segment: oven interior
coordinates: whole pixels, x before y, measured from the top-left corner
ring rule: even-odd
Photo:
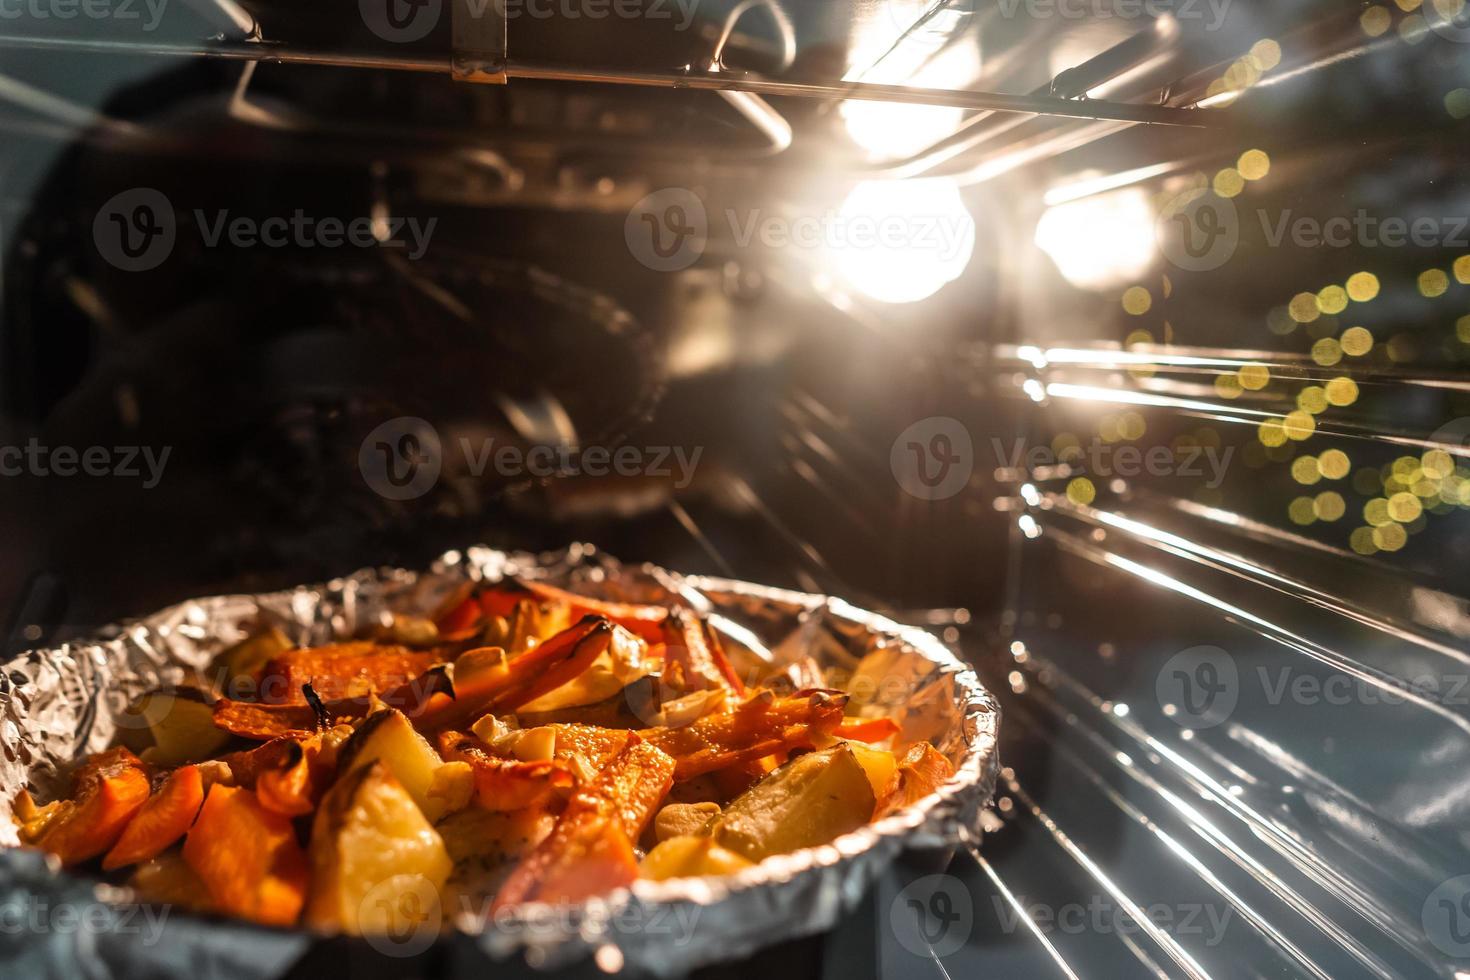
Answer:
[[[471,541],[538,551],[583,540],[618,558],[837,595],[943,634],[1004,700],[1003,778],[981,848],[951,865],[973,920],[918,958],[890,935],[892,881],[836,934],[728,969],[811,976],[1470,976],[1470,709],[1470,521],[1470,186],[1466,174],[1470,31],[1461,2],[880,0],[443,4],[182,0],[157,14],[59,17],[54,2],[0,10],[0,444],[169,448],[158,480],[20,471],[0,481],[7,556],[0,569],[8,651],[55,642],[195,594],[267,590],[375,564],[414,566]],[[105,244],[110,213],[126,234],[141,187],[169,202],[174,229],[167,259],[143,269]],[[366,461],[380,433],[437,442],[429,485],[386,492]],[[334,247],[308,232],[241,244],[226,229],[300,214],[369,222],[368,247]],[[554,473],[494,462],[501,448],[558,450]],[[628,473],[588,465],[587,448],[632,450]]]

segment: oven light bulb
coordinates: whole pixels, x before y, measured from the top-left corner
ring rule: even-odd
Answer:
[[[1103,291],[1140,279],[1156,259],[1155,217],[1147,194],[1136,186],[1052,206],[1042,215],[1035,233],[1035,243],[1050,256],[1063,276],[1073,285],[1083,289]]]
[[[827,265],[852,290],[874,300],[893,304],[912,303],[928,298],[963,274],[974,253],[975,224],[962,199],[958,185],[949,179],[867,181],[855,187],[838,210],[825,242]]]

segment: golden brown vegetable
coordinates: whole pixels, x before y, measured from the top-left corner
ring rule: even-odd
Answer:
[[[824,844],[869,822],[877,805],[868,777],[848,745],[842,744],[826,750],[804,754],[781,767],[729,805],[710,825],[710,834],[718,844],[755,862],[771,855]]]
[[[838,691],[800,692],[791,698],[777,699],[767,692],[757,694],[728,713],[707,716],[686,727],[650,729],[639,733],[648,741],[658,746],[677,760],[676,779],[683,780],[708,772],[756,760],[776,752],[801,747],[810,747],[817,736],[829,733],[841,723],[847,698]]]
[[[935,791],[954,775],[954,768],[947,758],[927,742],[920,742],[911,747],[899,761],[896,773],[881,800],[878,816],[885,816],[897,809],[912,805]]]
[[[394,690],[421,676],[444,659],[437,652],[412,650],[401,646],[384,646],[366,642],[358,642],[308,649],[297,649],[275,655],[261,668],[259,701],[270,704],[307,704],[302,692],[304,685],[310,684],[317,696],[327,701],[365,696]]]
[[[111,870],[154,858],[183,837],[195,819],[204,801],[204,787],[201,773],[197,766],[189,765],[174,771],[131,819],[120,837],[102,861],[104,870]]]
[[[638,868],[632,845],[672,783],[675,762],[655,746],[632,737],[627,747],[604,770],[595,782],[574,794],[549,837],[523,859],[497,895],[493,909],[534,901],[551,903],[580,901],[627,885],[637,878]]]
[[[673,878],[728,874],[753,866],[753,862],[717,843],[708,836],[675,836],[663,841],[650,851],[641,864],[640,869],[641,876],[653,880],[665,880]]]
[[[123,727],[137,733],[137,737],[126,740],[150,764],[165,768],[205,760],[221,749],[229,735],[217,729],[213,721],[212,701],[207,693],[197,688],[184,686],[147,692],[132,705],[124,716]]]
[[[710,690],[722,690],[738,696],[744,694],[744,686],[726,657],[717,635],[704,622],[685,610],[676,609],[670,611],[663,625],[665,678],[676,691],[687,692]]]
[[[442,890],[452,866],[443,842],[410,795],[380,760],[344,775],[325,797],[313,823],[311,847],[311,886],[305,921],[314,928],[358,934],[400,934],[438,916]]]
[[[90,758],[75,774],[71,798],[44,808],[35,808],[25,790],[16,809],[22,821],[22,840],[57,856],[64,865],[70,866],[100,855],[114,846],[130,821],[144,805],[150,794],[150,779],[142,763],[127,748],[116,748]]]
[[[443,733],[439,742],[446,759],[467,763],[474,772],[476,803],[483,809],[506,811],[536,806],[546,801],[556,790],[570,788],[575,780],[570,768],[564,763],[551,759],[524,761],[503,758],[494,754],[486,744],[477,738],[459,733]]]
[[[432,823],[445,813],[444,801],[430,796],[436,772],[444,763],[439,754],[414,728],[402,712],[390,708],[376,712],[363,721],[341,749],[338,758],[338,772],[343,775],[381,760]]]
[[[675,837],[700,835],[714,816],[721,814],[721,807],[712,801],[692,804],[680,803],[668,804],[659,811],[654,822],[654,831],[656,840],[662,842]]]
[[[306,861],[289,820],[262,807],[251,790],[217,784],[210,789],[203,806],[184,842],[183,857],[203,882],[214,905],[230,914],[267,925],[290,926],[297,922],[305,897],[308,877]]]

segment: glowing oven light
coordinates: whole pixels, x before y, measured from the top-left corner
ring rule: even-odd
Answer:
[[[1092,290],[1108,290],[1137,279],[1146,273],[1156,259],[1155,218],[1147,195],[1141,188],[1127,188],[1057,205],[1048,209],[1037,224],[1035,243],[1050,256],[1063,276],[1076,287]]]
[[[957,183],[948,179],[866,181],[853,189],[838,211],[825,243],[827,265],[853,290],[874,300],[895,304],[916,302],[927,298],[963,274],[973,255],[975,243],[975,223],[962,201]]]
[[[850,100],[841,103],[840,112],[850,138],[874,159],[900,159],[914,155],[954,132],[964,120],[966,110],[954,107]],[[931,57],[927,51],[908,48],[891,53],[871,69],[848,74],[850,79],[874,83],[945,89],[964,89],[978,76],[981,64],[978,48],[968,45],[958,45]],[[884,40],[891,43],[891,36],[885,35]]]

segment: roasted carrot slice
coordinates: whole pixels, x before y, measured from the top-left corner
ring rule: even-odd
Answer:
[[[103,860],[102,868],[109,870],[145,861],[157,856],[184,836],[195,819],[204,800],[203,776],[197,766],[187,765],[174,771],[133,817],[122,834]]]
[[[437,697],[452,701],[454,689],[446,667],[433,668],[405,685],[376,695],[322,701],[312,692],[303,704],[271,704],[221,699],[213,707],[214,724],[220,728],[243,737],[265,741],[282,737],[303,738],[339,724],[355,722],[383,705],[398,708],[413,718]]]
[[[294,748],[279,766],[266,769],[258,774],[254,788],[261,807],[288,818],[301,816],[314,811],[319,794],[312,778],[312,760],[309,756],[319,749],[319,739],[314,738],[301,742],[291,742]]]
[[[281,705],[220,699],[214,706],[215,725],[243,737],[266,740],[282,736],[303,737],[336,724],[356,721],[383,704],[398,708],[421,728],[438,730],[462,724],[489,711],[508,712],[576,678],[605,650],[612,639],[614,626],[606,620],[587,617],[576,625],[515,658],[492,648],[468,651],[455,661],[452,671],[438,666],[407,684],[375,697],[359,697]]]
[[[497,895],[491,911],[527,902],[578,902],[627,885],[637,878],[638,869],[631,841],[637,839],[672,785],[675,761],[655,746],[630,734],[628,745],[592,784],[575,793],[549,836],[521,860]]]
[[[881,718],[869,720],[844,722],[832,734],[840,738],[870,743],[882,741],[898,733],[902,729],[893,719]]]
[[[672,679],[675,689],[681,691],[728,690],[738,695],[744,694],[744,687],[725,655],[717,637],[706,623],[680,608],[669,611],[662,627],[666,676]]]
[[[468,763],[475,772],[475,802],[484,809],[495,811],[519,810],[544,803],[557,789],[571,788],[576,779],[566,763],[554,759],[525,762],[496,756],[481,739],[458,732],[445,732],[440,735],[440,751],[446,761],[460,761]]]
[[[484,615],[481,605],[472,597],[466,597],[435,621],[441,639],[447,642],[454,642],[467,639],[479,628]]]
[[[781,751],[814,745],[814,736],[831,733],[841,724],[848,695],[833,691],[804,691],[787,698],[776,698],[770,691],[763,691],[728,712],[704,716],[687,727],[646,729],[639,734],[677,760],[676,779],[681,781],[729,766],[750,762]]]
[[[573,680],[590,666],[608,647],[614,637],[614,626],[606,620],[588,616],[570,628],[517,656],[508,657],[493,648],[466,652],[455,662],[453,698],[436,697],[416,711],[404,710],[422,728],[437,730],[463,725],[488,712],[501,713],[510,712]]]
[[[892,781],[878,803],[876,818],[913,804],[935,791],[952,777],[955,771],[951,762],[928,742],[920,742],[911,747],[900,760]]]
[[[558,760],[571,763],[580,758],[580,763],[573,763],[580,768],[584,764],[594,772],[600,772],[627,747],[631,734],[628,730],[612,729],[583,724],[551,724],[556,734],[554,757]]]
[[[327,701],[395,690],[422,675],[445,658],[439,653],[370,643],[350,643],[289,651],[268,660],[259,677],[260,702],[278,704],[307,704],[302,692],[304,685],[310,684],[317,695]]]
[[[115,748],[93,756],[83,764],[76,774],[72,798],[62,805],[57,815],[33,843],[38,847],[56,855],[64,865],[70,866],[105,853],[116,844],[128,825],[149,798],[150,782],[147,770],[136,756],[125,748]]]
[[[584,596],[540,582],[504,582],[481,593],[481,605],[486,614],[509,618],[518,602],[527,598],[527,593],[541,600],[562,603],[570,608],[573,620],[589,615],[605,618],[627,629],[650,643],[662,642],[662,624],[668,612],[663,607],[607,601]]]
[[[254,748],[230,753],[220,757],[219,761],[225,763],[230,769],[233,784],[253,789],[262,773],[289,765],[296,755],[301,739],[297,737],[283,736],[267,741]]]
[[[250,790],[218,784],[211,787],[196,821],[186,837],[183,852],[186,861],[205,884],[214,903],[224,912],[267,925],[290,926],[298,920],[304,902],[308,878],[308,865],[288,818],[265,809]]]

